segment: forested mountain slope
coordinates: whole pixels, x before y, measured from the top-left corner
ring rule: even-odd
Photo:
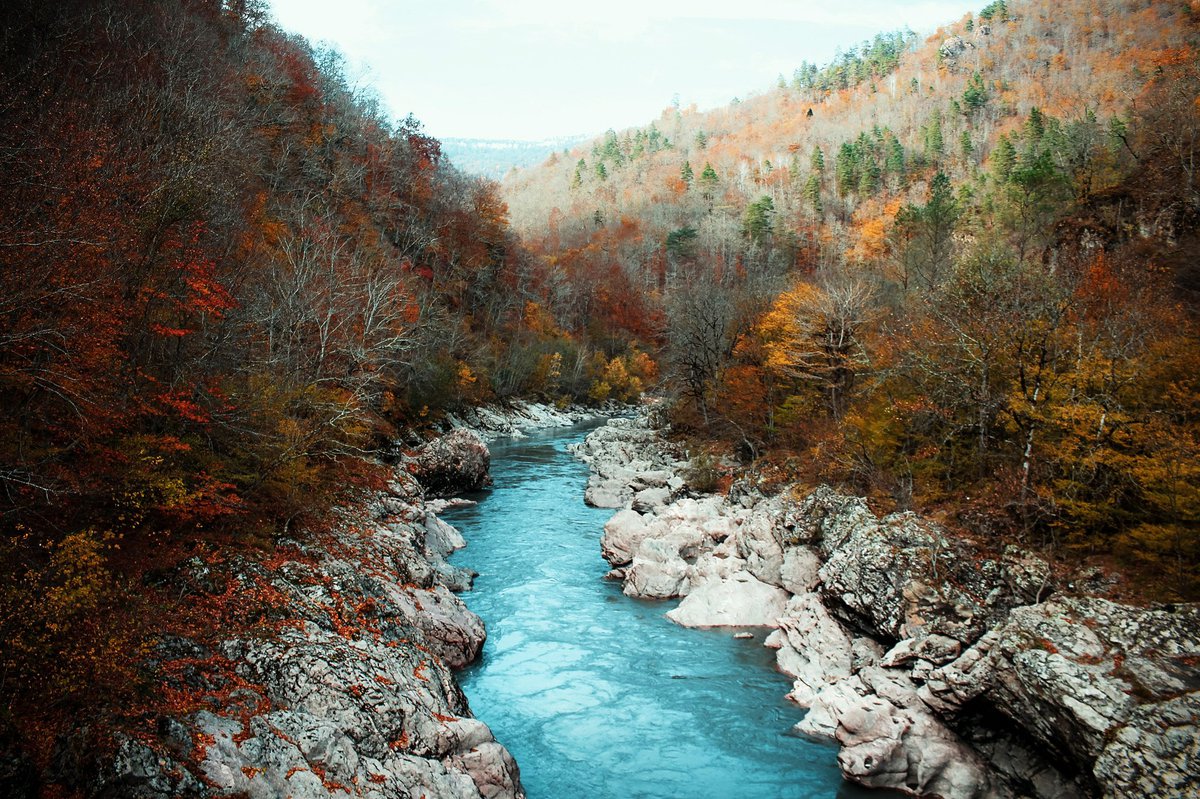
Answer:
[[[1163,596],[1194,596],[1200,544],[1200,351],[1197,324],[1200,188],[1194,171],[1200,127],[1200,75],[1195,52],[1198,4],[1136,0],[996,1],[920,40],[909,32],[879,35],[822,68],[804,64],[774,89],[710,112],[671,108],[646,128],[618,132],[508,178],[503,186],[516,228],[563,285],[585,285],[564,324],[584,324],[596,308],[657,343],[678,397],[677,424],[737,442],[748,461],[763,455],[785,472],[841,482],[892,506],[937,509],[1000,542],[1016,537],[1074,555],[1102,556],[1167,572],[1147,589]]]
[[[435,419],[442,410],[521,395],[557,400],[637,394],[637,364],[593,349],[587,332],[556,328],[546,309],[570,295],[552,291],[543,268],[516,246],[496,184],[459,173],[413,118],[393,123],[374,98],[351,90],[337,57],[271,25],[264,3],[211,0],[68,0],[6,3],[0,15],[0,507],[0,751],[16,736],[46,764],[60,729],[82,711],[131,710],[132,694],[150,689],[138,675],[149,638],[180,631],[229,635],[261,611],[262,595],[246,589],[216,608],[162,588],[161,576],[188,558],[269,557],[278,538],[321,527],[334,504],[364,486],[381,486],[397,431]],[[619,350],[626,343],[597,331],[603,344]]]

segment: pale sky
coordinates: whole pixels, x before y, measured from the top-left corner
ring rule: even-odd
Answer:
[[[359,82],[372,85],[394,117],[413,113],[434,137],[507,138],[533,140],[648,124],[678,95],[683,107],[695,103],[701,110],[728,103],[734,97],[771,89],[779,72],[789,77],[802,60],[824,64],[836,53],[878,33],[908,27],[922,35],[986,3],[980,0],[682,0],[437,0],[271,0],[276,21],[284,28],[337,47],[347,57]]]

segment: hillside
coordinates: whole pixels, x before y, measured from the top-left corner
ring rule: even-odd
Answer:
[[[573,301],[515,241],[496,184],[458,171],[416,119],[388,120],[376,99],[351,88],[339,57],[271,24],[261,2],[69,0],[7,3],[0,15],[0,409],[0,760],[19,749],[50,782],[70,776],[49,770],[62,734],[91,730],[108,745],[112,730],[128,723],[141,736],[157,711],[182,697],[155,688],[144,663],[155,643],[181,634],[204,646],[259,625],[277,595],[261,581],[201,598],[167,585],[185,562],[203,569],[234,561],[261,576],[254,564],[273,559],[280,541],[319,535],[337,524],[335,505],[358,502],[393,479],[399,436],[419,437],[448,412],[525,396],[566,403],[637,396],[640,363],[601,328],[564,332],[548,320],[556,305]]]
[[[729,441],[759,470],[841,483],[887,506],[938,512],[991,539],[1035,541],[1076,566],[1082,559],[1167,571],[1141,588],[1164,597],[1195,596],[1200,542],[1200,422],[1197,384],[1198,194],[1193,167],[1197,144],[1196,4],[1116,0],[998,1],[947,24],[922,42],[907,32],[878,35],[823,68],[802,63],[790,81],[714,112],[670,108],[646,127],[616,132],[506,179],[502,189],[516,230],[566,286],[589,286],[593,302],[559,321],[585,327],[593,308],[658,346],[680,429]]]

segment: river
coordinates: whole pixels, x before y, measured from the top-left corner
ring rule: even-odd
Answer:
[[[481,658],[459,675],[474,714],[485,721],[516,758],[529,799],[739,799],[795,799],[880,797],[843,782],[836,766],[836,747],[789,734],[804,712],[784,699],[790,681],[774,669],[774,653],[761,645],[766,631],[754,628],[752,640],[733,639],[734,630],[690,630],[673,624],[662,615],[675,604],[625,598],[618,583],[601,579],[608,568],[599,551],[599,536],[612,511],[587,507],[582,498],[589,470],[565,449],[580,440],[595,424],[535,433],[525,439],[496,442],[491,446],[493,489],[473,496],[480,504],[446,511],[441,516],[461,530],[469,544],[453,561],[480,573],[465,602],[486,622],[488,637]]]

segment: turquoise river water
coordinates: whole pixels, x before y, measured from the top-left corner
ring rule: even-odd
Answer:
[[[459,676],[473,711],[515,755],[529,799],[844,799],[882,796],[844,783],[837,768],[835,747],[788,734],[804,712],[784,699],[790,681],[774,669],[774,653],[761,645],[766,631],[754,629],[754,640],[734,640],[732,630],[686,630],[662,615],[675,603],[645,602],[624,597],[619,584],[602,579],[607,567],[598,550],[602,527],[613,511],[590,508],[582,502],[588,471],[566,451],[567,444],[581,440],[591,425],[532,434],[529,438],[492,444],[493,489],[472,496],[479,504],[446,511],[442,516],[461,530],[469,543],[453,560],[480,573],[471,592],[463,595],[469,607],[484,619],[489,634],[481,658]]]

